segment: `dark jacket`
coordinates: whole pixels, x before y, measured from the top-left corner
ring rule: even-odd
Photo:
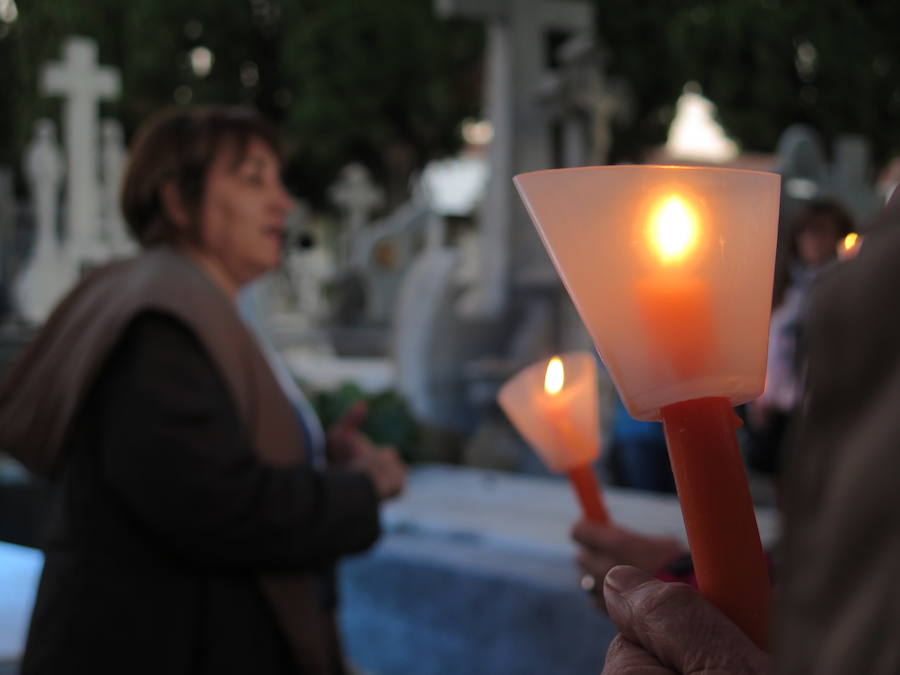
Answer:
[[[46,557],[23,665],[23,673],[300,673],[255,578],[261,572],[310,571],[325,567],[337,556],[365,549],[378,536],[376,495],[370,481],[359,474],[338,471],[318,472],[305,465],[281,468],[261,464],[246,435],[220,375],[196,338],[178,320],[160,313],[143,313],[131,323],[73,421],[63,466],[57,475],[46,535]]]
[[[367,547],[378,535],[378,508],[374,486],[365,475],[330,468],[319,472],[309,467],[297,413],[280,387],[258,345],[237,314],[233,303],[193,261],[163,246],[91,273],[64,299],[0,382],[0,446],[37,473],[51,477],[53,492],[46,560],[25,664],[27,673],[181,672],[246,672],[242,664],[254,662],[253,673],[288,666],[280,649],[289,643],[294,672],[329,673],[338,669],[335,625],[317,594],[318,571],[333,557]]]

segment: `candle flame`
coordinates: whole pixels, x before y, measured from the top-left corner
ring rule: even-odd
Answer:
[[[696,245],[699,233],[698,220],[696,214],[684,200],[677,196],[670,196],[662,202],[653,215],[651,219],[649,234],[651,241],[659,257],[663,263],[674,263],[683,260]]]
[[[562,390],[564,383],[564,368],[560,357],[553,357],[548,364],[545,376],[544,388],[547,393],[554,396]]]
[[[853,249],[856,245],[858,240],[858,234],[853,232],[847,234],[843,241],[843,247],[845,251],[849,251]]]

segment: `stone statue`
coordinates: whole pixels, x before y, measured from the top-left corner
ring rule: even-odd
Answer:
[[[103,174],[101,194],[102,203],[101,207],[106,238],[114,257],[126,257],[137,252],[138,246],[126,228],[119,205],[119,196],[126,159],[126,153],[121,125],[116,119],[103,119],[101,129],[101,140],[102,144],[101,155]]]
[[[58,202],[64,175],[64,166],[57,142],[55,125],[51,120],[40,119],[35,122],[35,136],[25,151],[24,171],[32,199],[35,225],[35,242],[30,256],[17,280],[14,291],[15,305],[21,317],[30,323],[39,323],[46,318],[59,298],[74,282],[75,270],[71,262],[61,253],[57,231],[58,219]]]

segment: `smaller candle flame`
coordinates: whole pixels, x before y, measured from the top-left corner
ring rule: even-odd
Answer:
[[[544,387],[546,392],[551,395],[557,394],[562,390],[564,383],[564,368],[560,357],[553,357],[548,364],[545,377]]]
[[[858,233],[852,232],[847,234],[843,241],[843,246],[844,250],[849,252],[851,250],[856,246],[858,239]]]
[[[694,248],[697,242],[699,231],[696,214],[684,200],[677,196],[671,196],[664,200],[654,214],[651,220],[649,233],[651,241],[663,263],[671,263],[680,261]]]

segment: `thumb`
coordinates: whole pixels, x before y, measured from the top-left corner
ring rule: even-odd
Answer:
[[[640,646],[666,666],[686,675],[693,673],[745,675],[770,673],[771,665],[768,655],[756,647],[750,639],[720,611],[688,585],[658,581],[642,570],[627,566],[616,566],[606,575],[603,589],[608,613],[626,640]]]

